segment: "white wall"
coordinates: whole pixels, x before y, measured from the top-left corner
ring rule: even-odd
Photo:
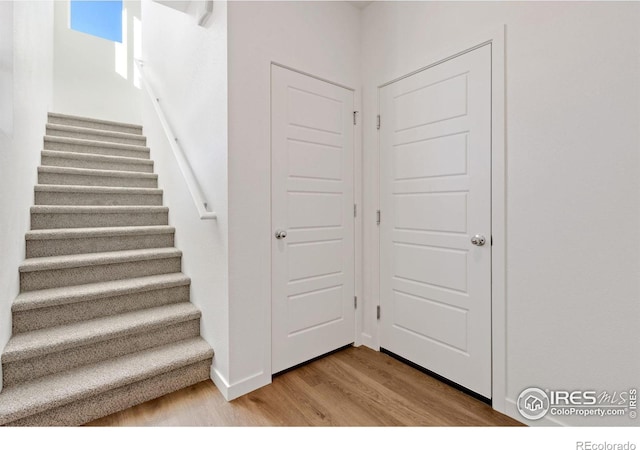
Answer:
[[[272,61],[357,89],[358,97],[360,84],[360,12],[349,4],[338,2],[228,2],[229,41],[228,45],[229,65],[229,276],[230,352],[229,397],[233,398],[271,381],[271,270],[270,145],[270,65]]]
[[[2,20],[2,25],[0,28],[0,133],[7,137],[11,135],[13,131],[13,22],[13,2],[0,2],[0,20]]]
[[[52,103],[52,86],[53,48],[51,37],[53,30],[53,5],[49,2],[23,1],[23,2],[0,2],[0,28],[11,33],[13,40],[13,52],[3,50],[0,54],[0,67],[12,67],[11,106],[13,118],[11,129],[0,132],[0,222],[0,331],[0,349],[4,348],[11,334],[11,305],[19,291],[18,266],[25,258],[25,243],[24,236],[30,225],[29,209],[33,204],[33,191],[37,178],[37,170],[48,111]]]
[[[141,45],[135,42],[134,22],[140,19],[140,1],[123,1],[123,7],[126,20],[123,20],[123,43],[118,43],[69,29],[69,0],[55,1],[54,68],[54,104],[55,112],[132,123],[141,123],[140,90],[134,86],[134,47]]]
[[[164,202],[170,209],[170,223],[176,227],[176,246],[183,251],[183,271],[192,279],[191,300],[202,311],[201,334],[214,347],[215,354],[211,377],[227,378],[229,370],[228,307],[227,176],[227,15],[226,2],[215,2],[213,13],[204,27],[198,26],[194,15],[198,5],[193,2],[186,14],[154,2],[144,2],[142,6],[144,71],[183,150],[192,167],[211,209],[219,215],[217,221],[201,221],[146,92],[143,97],[143,126],[159,178],[160,187],[164,188]]]
[[[513,403],[523,388],[625,390],[638,385],[640,378],[640,341],[637,328],[640,315],[640,244],[636,237],[640,229],[640,32],[640,5],[636,3],[583,2],[487,2],[375,2],[363,11],[363,97],[365,120],[364,139],[366,212],[371,214],[377,202],[377,136],[372,119],[377,113],[377,85],[430,64],[438,48],[467,45],[470,38],[506,25],[507,231],[507,382],[506,395],[509,414],[521,421]],[[558,421],[570,425],[631,425],[629,418],[585,419],[573,416]],[[366,273],[376,273],[375,230],[367,228],[365,251]],[[377,329],[371,313],[363,331],[377,344]],[[375,277],[369,277],[364,301],[376,300]]]

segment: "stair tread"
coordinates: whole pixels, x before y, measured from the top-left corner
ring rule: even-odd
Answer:
[[[20,292],[10,308],[18,321],[46,319],[40,326],[17,326],[2,353],[1,361],[16,382],[0,392],[0,426],[42,413],[58,415],[60,407],[79,401],[90,402],[130,390],[131,386],[148,379],[157,384],[160,376],[188,374],[187,382],[202,378],[214,353],[208,343],[196,334],[201,312],[189,299],[190,278],[180,271],[181,250],[170,246],[175,228],[165,224],[169,207],[150,205],[32,205],[32,230],[25,235],[31,255],[60,255],[28,258],[18,267],[23,289],[53,286],[57,287]],[[105,203],[105,196],[113,195],[115,203],[162,203],[157,196],[164,194],[157,186],[158,174],[152,173],[153,161],[140,125],[49,112],[41,164],[38,168],[39,179],[45,183],[35,185],[37,203]],[[109,356],[144,347],[128,343],[142,340],[155,347],[116,357]],[[64,255],[58,249],[69,242],[79,252],[113,250]],[[123,345],[110,353],[94,355],[101,350]],[[161,267],[156,270],[136,270],[139,261],[142,267]],[[74,315],[59,321],[56,315],[70,312]],[[29,365],[55,363],[41,370]],[[56,282],[26,283],[55,277]],[[77,274],[90,274],[84,279],[66,278]],[[106,281],[120,276],[121,271],[131,278]],[[67,281],[87,284],[62,286]],[[149,247],[153,244],[163,247],[127,249],[133,247]],[[105,359],[96,363],[85,364],[94,359]],[[165,334],[172,330],[180,332],[175,335]],[[165,345],[169,339],[182,339]],[[51,252],[37,250],[52,247]],[[54,369],[64,371],[49,375]],[[128,245],[111,245],[114,241]]]
[[[70,152],[58,150],[45,150],[40,151],[42,156],[54,157],[68,159],[91,161],[117,163],[138,164],[151,166],[154,164],[153,160],[142,158],[127,157],[121,156],[107,155]]]
[[[168,225],[154,225],[152,226],[133,226],[111,227],[79,228],[69,228],[51,229],[33,230],[26,233],[26,240],[66,239],[93,237],[136,235],[165,234],[170,234],[175,232],[175,228]]]
[[[59,269],[101,265],[106,264],[115,264],[124,262],[150,260],[174,257],[181,257],[182,253],[179,249],[172,247],[158,248],[127,250],[93,253],[78,254],[54,256],[31,258],[26,259],[19,267],[20,273]]]
[[[109,186],[94,186],[72,185],[48,185],[38,184],[33,188],[37,192],[53,192],[76,193],[92,193],[115,194],[145,194],[154,195],[163,194],[163,190],[156,188],[127,187]]]
[[[4,389],[0,394],[0,425],[9,422],[95,395],[207,359],[213,357],[213,350],[200,336],[166,345],[83,366]]]
[[[46,289],[24,292],[19,294],[12,305],[12,312],[32,310],[34,309],[95,300],[107,297],[143,292],[151,290],[181,286],[190,285],[190,278],[181,272],[173,273],[87,284]]]
[[[76,205],[37,205],[31,207],[31,213],[47,213],[51,214],[62,213],[77,213],[79,214],[86,213],[90,214],[97,213],[109,214],[114,213],[147,213],[168,212],[168,207],[164,206],[136,205],[101,206]]]
[[[196,306],[189,302],[182,302],[129,312],[79,322],[15,334],[10,339],[6,346],[2,355],[3,364],[40,356],[47,354],[111,339],[117,337],[164,327],[169,325],[199,318],[201,313]]]
[[[47,123],[46,128],[47,130],[51,129],[52,130],[64,131],[81,133],[88,134],[93,134],[98,136],[122,138],[138,140],[143,141],[146,139],[144,136],[137,134],[104,130],[92,128],[68,125]]]
[[[125,150],[145,152],[147,155],[151,148],[141,145],[117,143],[103,141],[99,141],[77,138],[53,136],[49,136],[45,135],[44,142],[60,143],[64,144],[79,145],[104,148]]]
[[[63,174],[86,175],[112,177],[135,178],[150,178],[157,179],[158,175],[154,173],[135,172],[111,170],[78,168],[51,166],[38,166],[38,172],[41,173],[45,172]]]
[[[112,125],[128,127],[133,128],[137,128],[142,130],[142,125],[138,124],[114,121],[102,119],[86,117],[60,113],[56,113],[50,112],[47,117],[76,120],[95,123]]]

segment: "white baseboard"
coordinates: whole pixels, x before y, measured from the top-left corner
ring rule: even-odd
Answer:
[[[360,336],[360,345],[362,345],[372,349],[376,351],[379,351],[380,349],[372,335],[361,333]]]
[[[257,373],[244,378],[232,384],[228,382],[229,381],[212,366],[211,373],[211,379],[227,401],[230,401],[241,396],[267,385],[271,383],[271,375],[263,372]]]
[[[516,420],[529,426],[542,427],[565,427],[570,426],[550,416],[546,416],[538,420],[529,420],[523,417],[519,412],[517,408],[517,404],[515,400],[508,398],[505,400],[506,406],[506,410],[505,414],[510,417]]]
[[[223,375],[218,372],[215,367],[211,367],[210,375],[213,382],[225,398],[225,399],[229,400],[228,395],[229,388],[229,384]]]

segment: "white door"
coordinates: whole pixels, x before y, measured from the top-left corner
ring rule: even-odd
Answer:
[[[491,398],[491,137],[491,54],[489,44],[381,88],[379,94],[381,121],[379,136],[380,149],[381,209],[380,240],[381,262],[380,296],[381,312],[380,322],[382,347],[487,398]],[[486,242],[482,245],[481,238],[473,239],[475,235],[483,236]]]
[[[354,291],[354,271],[353,98],[353,91],[274,65],[272,69],[272,348],[272,373],[278,372],[354,342],[355,332]]]

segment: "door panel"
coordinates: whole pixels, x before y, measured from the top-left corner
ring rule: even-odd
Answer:
[[[394,117],[395,131],[399,132],[466,115],[467,111],[467,73],[462,73],[440,81],[435,81],[430,84],[424,84],[419,81],[415,83],[407,79],[403,80],[407,90],[395,97],[394,102],[397,108]]]
[[[467,173],[467,136],[465,132],[461,134],[451,135],[399,145],[395,148],[401,150],[394,153],[394,179],[399,180],[421,179],[454,175],[463,175]]]
[[[355,330],[354,294],[353,147],[353,91],[274,65],[272,69],[272,315],[272,373],[278,372],[353,342]],[[288,234],[282,239],[275,239],[276,230],[284,230]]]
[[[487,45],[395,82],[380,89],[380,197],[382,216],[380,233],[381,259],[381,343],[382,347],[486,397],[491,398],[491,249],[490,244],[491,214],[491,79],[490,46]],[[483,246],[473,245],[470,240],[476,234],[484,235],[488,242]]]

